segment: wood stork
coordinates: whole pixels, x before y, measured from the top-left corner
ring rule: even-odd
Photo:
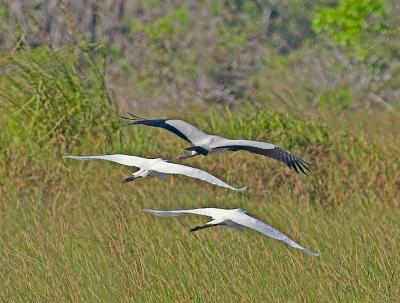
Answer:
[[[168,174],[175,174],[182,175],[202,180],[215,185],[237,191],[245,191],[247,188],[236,188],[229,185],[223,181],[208,173],[202,170],[195,168],[169,162],[160,158],[151,159],[128,155],[120,154],[115,154],[111,155],[78,156],[69,155],[65,155],[64,158],[67,158],[81,160],[92,160],[94,159],[111,161],[128,166],[137,167],[140,169],[124,180],[124,182],[129,182],[142,177],[157,177],[162,178]]]
[[[249,215],[243,209],[231,209],[209,208],[200,208],[196,209],[178,210],[165,211],[146,209],[143,210],[144,212],[163,217],[170,217],[185,214],[196,214],[213,218],[211,221],[204,225],[193,227],[190,231],[194,232],[198,230],[218,226],[239,228],[248,227],[274,239],[284,242],[294,248],[298,249],[311,256],[318,256],[321,254],[313,252],[308,249],[301,246],[279,231],[265,223]]]
[[[242,150],[257,154],[263,155],[285,163],[289,168],[295,170],[297,174],[300,171],[305,174],[310,170],[309,166],[312,165],[288,151],[270,143],[258,141],[244,140],[232,140],[220,136],[208,134],[194,126],[182,120],[162,119],[148,120],[150,119],[143,119],[129,113],[130,117],[120,117],[129,121],[121,123],[120,126],[133,125],[143,125],[165,129],[173,133],[183,139],[194,145],[186,148],[189,153],[178,156],[178,159],[187,159],[199,155],[205,156],[225,151],[238,151]]]

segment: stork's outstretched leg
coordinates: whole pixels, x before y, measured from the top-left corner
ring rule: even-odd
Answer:
[[[123,183],[126,183],[131,182],[139,178],[143,177],[147,177],[151,175],[152,175],[152,171],[147,170],[143,169],[140,169],[133,173],[132,174],[132,175],[128,177],[123,180]]]
[[[121,182],[125,183],[128,183],[133,181],[139,178],[140,177],[132,176],[134,175],[130,176],[126,178]]]
[[[191,232],[194,232],[202,229],[218,226],[224,226],[228,224],[225,223],[219,223],[215,224],[207,224],[199,226],[196,226],[190,229]]]

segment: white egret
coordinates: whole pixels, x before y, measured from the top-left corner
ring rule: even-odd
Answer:
[[[205,156],[225,151],[238,151],[242,150],[257,154],[264,155],[282,162],[286,164],[289,168],[294,170],[298,173],[300,171],[305,174],[307,170],[310,171],[309,165],[311,164],[294,155],[294,154],[273,144],[265,142],[248,140],[233,140],[214,135],[207,134],[194,126],[182,120],[162,119],[149,120],[140,118],[130,113],[131,117],[120,117],[130,121],[119,125],[121,126],[132,125],[143,125],[165,129],[173,133],[183,139],[194,145],[185,149],[191,153],[178,156],[178,159],[185,159],[199,155]]]
[[[202,229],[218,226],[241,228],[246,227],[253,229],[265,235],[277,240],[282,241],[294,248],[298,249],[311,256],[319,256],[319,253],[315,253],[301,246],[282,233],[265,223],[248,215],[243,209],[231,209],[209,208],[201,208],[197,209],[177,210],[168,211],[164,211],[145,209],[142,211],[159,216],[166,217],[176,216],[184,214],[194,214],[206,216],[213,219],[205,225],[196,226],[191,229],[192,232]]]
[[[215,185],[237,191],[243,191],[247,188],[236,188],[229,185],[223,181],[208,173],[202,170],[195,168],[169,162],[160,158],[151,159],[128,155],[120,154],[115,154],[111,155],[78,156],[68,155],[64,156],[64,158],[68,158],[80,160],[92,160],[94,159],[112,161],[123,165],[140,168],[135,172],[124,180],[126,183],[142,177],[157,177],[162,178],[168,174],[175,174],[182,175],[202,180]]]

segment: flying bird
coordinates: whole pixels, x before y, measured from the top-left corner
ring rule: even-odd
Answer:
[[[298,244],[285,235],[274,228],[263,222],[250,216],[247,212],[241,209],[231,209],[209,208],[201,208],[197,209],[178,210],[168,211],[164,211],[145,209],[142,211],[159,216],[166,217],[178,216],[184,214],[196,214],[213,218],[211,221],[204,225],[193,227],[190,231],[194,232],[198,230],[218,226],[240,228],[248,227],[274,239],[284,242],[294,248],[298,249],[311,256],[319,256],[319,253],[315,253],[306,248],[303,247]]]
[[[151,159],[121,154],[115,154],[111,155],[78,156],[69,155],[63,156],[66,158],[81,160],[92,160],[94,159],[111,161],[128,166],[137,167],[140,169],[124,180],[124,182],[130,182],[135,180],[135,179],[147,177],[158,177],[162,179],[164,177],[168,174],[176,174],[198,179],[202,180],[215,185],[237,191],[243,191],[247,188],[236,188],[229,185],[223,181],[204,171],[196,168],[169,162],[160,158]]]
[[[193,145],[185,149],[188,153],[178,156],[177,159],[187,159],[199,155],[205,156],[218,153],[224,151],[238,151],[242,150],[257,154],[263,155],[285,163],[289,168],[295,170],[297,174],[299,171],[306,174],[306,171],[310,171],[309,167],[311,164],[305,161],[288,151],[270,143],[258,141],[246,140],[232,140],[220,136],[208,134],[194,126],[182,120],[162,119],[149,120],[141,118],[129,113],[130,117],[120,117],[129,121],[127,122],[122,122],[119,127],[130,125],[143,125],[165,129],[171,132]]]

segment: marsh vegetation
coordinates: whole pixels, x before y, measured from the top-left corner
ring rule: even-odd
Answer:
[[[274,5],[266,1],[237,1],[186,3],[147,1],[120,1],[114,10],[97,0],[79,8],[91,22],[79,22],[73,2],[54,7],[49,5],[55,1],[37,1],[38,7],[24,1],[12,1],[0,5],[0,129],[0,301],[149,302],[260,302],[264,301],[395,302],[400,296],[400,257],[398,253],[400,233],[400,147],[398,21],[399,7],[396,1],[333,1],[336,6],[322,1],[305,1],[303,5],[282,1]],[[280,163],[244,151],[188,160],[187,164],[206,170],[230,183],[248,186],[248,193],[237,193],[181,177],[138,180],[130,184],[122,184],[130,169],[109,163],[67,162],[61,158],[65,153],[86,154],[124,153],[146,157],[175,158],[188,145],[168,132],[139,126],[117,129],[118,115],[129,111],[148,118],[182,118],[206,131],[228,137],[268,141],[291,150],[314,164],[309,176],[296,174]],[[204,223],[204,218],[193,216],[165,219],[145,215],[141,209],[181,209],[198,207],[243,208],[306,246],[322,253],[321,258],[312,258],[250,230],[238,231],[222,229],[189,232],[190,227]],[[352,6],[354,23],[343,23],[346,4]],[[330,35],[338,25],[343,36]],[[95,22],[91,18],[94,9],[97,18]]]

